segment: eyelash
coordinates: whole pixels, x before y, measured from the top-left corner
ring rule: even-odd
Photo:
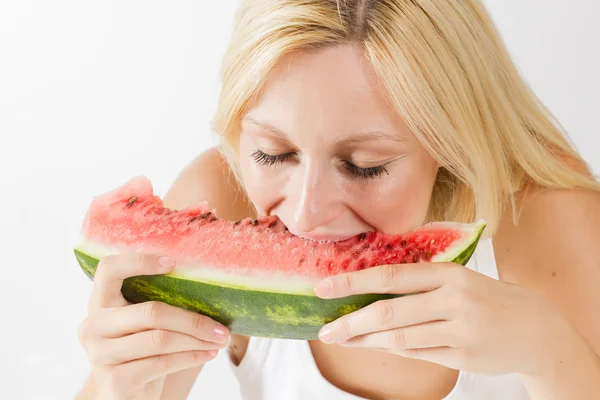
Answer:
[[[286,153],[278,155],[271,155],[263,152],[259,150],[257,150],[251,154],[252,157],[258,165],[274,165],[278,163],[282,163],[289,159],[294,153]]]
[[[344,167],[349,173],[355,177],[363,179],[375,178],[380,176],[384,174],[384,173],[390,175],[384,165],[374,167],[364,168],[360,168],[346,161],[343,162]]]
[[[363,179],[376,178],[384,174],[389,174],[384,165],[366,168],[360,168],[346,161],[343,161],[343,166],[349,174],[357,178]],[[270,166],[287,161],[295,153],[286,153],[278,155],[271,155],[258,150],[250,154],[257,164],[262,165],[268,165]]]

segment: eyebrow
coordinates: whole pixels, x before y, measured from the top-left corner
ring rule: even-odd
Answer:
[[[257,120],[250,116],[246,116],[243,120],[245,120],[261,127],[266,130],[270,131],[271,132],[283,139],[288,140],[289,140],[288,136],[280,130],[269,123],[263,121]]]
[[[347,146],[358,143],[371,140],[384,139],[400,142],[405,141],[402,138],[389,132],[377,130],[373,130],[369,131],[365,131],[353,134],[346,138],[339,140],[336,144],[343,146]],[[247,116],[243,119],[263,128],[264,129],[269,131],[281,138],[285,140],[289,140],[289,137],[285,133],[268,122],[257,120],[251,116]]]
[[[403,142],[403,139],[397,135],[384,131],[374,130],[372,131],[366,131],[353,134],[350,136],[339,141],[338,140],[338,145],[348,146],[354,144],[366,141],[381,139],[391,140],[397,142]]]

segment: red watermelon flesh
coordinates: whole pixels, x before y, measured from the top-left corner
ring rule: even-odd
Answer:
[[[445,222],[433,223],[401,235],[391,235],[375,232],[368,232],[340,242],[317,242],[301,238],[290,233],[281,221],[274,216],[236,221],[223,220],[205,203],[182,210],[172,210],[165,208],[161,199],[155,195],[150,181],[143,177],[137,177],[111,192],[95,198],[84,220],[78,250],[97,258],[112,254],[135,251],[175,256],[178,268],[171,275],[199,281],[216,282],[225,286],[252,288],[258,290],[281,291],[287,293],[312,293],[312,287],[317,280],[335,274],[360,270],[378,265],[443,261],[454,261],[478,240],[485,225],[483,221],[472,224]],[[458,260],[464,264],[467,260]]]

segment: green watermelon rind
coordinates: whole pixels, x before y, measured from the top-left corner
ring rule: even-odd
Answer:
[[[224,286],[167,275],[151,275],[127,278],[123,283],[122,292],[125,299],[132,303],[151,301],[159,301],[194,312],[205,315],[227,326],[232,333],[247,336],[305,340],[315,340],[322,326],[344,315],[378,301],[402,296],[406,294],[372,294],[356,295],[338,299],[322,299],[314,295],[279,293]],[[444,255],[438,255],[436,262],[452,262],[463,265],[467,264],[473,254],[485,227],[484,223],[477,223],[474,234],[461,241],[461,247],[453,249],[449,255],[453,259],[444,259]],[[75,256],[81,268],[89,278],[93,279],[98,263],[97,259],[75,248]]]
[[[467,263],[473,253],[486,226],[485,220],[481,219],[474,223],[469,225],[454,223],[444,223],[449,228],[454,225],[461,228],[459,229],[468,235],[464,239],[457,242],[452,247],[447,249],[442,253],[436,255],[430,260],[433,262],[452,262],[463,265]],[[473,246],[473,250],[469,248]]]

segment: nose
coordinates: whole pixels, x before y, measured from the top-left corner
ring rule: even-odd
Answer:
[[[322,163],[307,161],[301,167],[296,169],[288,195],[288,200],[294,208],[293,219],[295,231],[304,233],[326,231],[329,224],[337,219],[343,211],[343,204],[333,171],[326,163]]]

